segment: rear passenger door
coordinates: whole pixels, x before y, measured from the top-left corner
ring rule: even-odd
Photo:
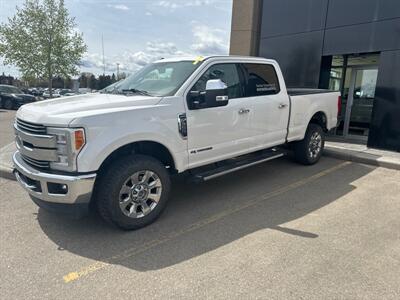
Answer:
[[[266,148],[279,145],[285,142],[289,115],[289,97],[280,90],[279,80],[275,69],[272,64],[260,63],[243,63],[242,67],[245,78],[245,90],[244,95],[252,104],[252,131],[255,144],[258,149]]]

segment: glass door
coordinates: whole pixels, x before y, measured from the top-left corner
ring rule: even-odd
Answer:
[[[374,101],[375,92],[378,70],[376,67],[353,67],[351,74],[348,94],[345,109],[343,132],[343,136],[362,136],[367,138],[368,135]]]

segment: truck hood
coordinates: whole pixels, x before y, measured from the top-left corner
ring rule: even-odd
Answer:
[[[66,97],[42,101],[25,105],[19,109],[16,116],[21,119],[30,122],[53,126],[68,126],[69,123],[76,118],[97,115],[119,111],[146,108],[155,105],[161,101],[162,97],[154,97],[139,95],[129,95],[103,94],[97,93],[95,94],[89,94]]]

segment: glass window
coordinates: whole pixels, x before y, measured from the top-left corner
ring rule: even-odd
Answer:
[[[178,62],[161,62],[148,64],[140,70],[123,80],[112,86],[108,87],[101,92],[110,93],[123,93],[132,92],[130,93],[140,92],[156,96],[171,96],[178,90],[187,79],[201,64],[201,62],[195,64],[193,61],[180,61]]]
[[[242,87],[236,64],[217,64],[210,67],[201,77],[192,88],[191,90],[194,91],[204,92],[206,88],[206,84],[208,80],[213,79],[219,79],[223,81],[227,86],[227,90],[229,99],[239,98],[243,95],[242,91]]]
[[[279,81],[277,77],[275,69],[272,65],[264,64],[243,64],[245,71],[246,76],[245,95],[247,97],[267,95],[274,94],[278,93],[280,89],[279,86]]]
[[[379,62],[379,55],[378,53],[374,53],[372,54],[353,54],[348,56],[348,66],[368,65],[377,65]]]
[[[338,91],[340,90],[340,86],[343,75],[343,69],[341,68],[334,68],[332,67],[330,71],[329,89],[333,91]]]
[[[336,55],[332,56],[332,67],[339,67],[343,66],[344,63],[344,59],[342,55]]]

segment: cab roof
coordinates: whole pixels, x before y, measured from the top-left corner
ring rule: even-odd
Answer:
[[[211,55],[209,56],[192,56],[174,57],[162,59],[155,61],[155,63],[165,62],[169,62],[190,61],[195,61],[197,60],[202,61],[207,60],[214,59],[233,60],[231,61],[240,60],[262,61],[274,62],[272,60],[260,57],[249,56],[229,55]]]

